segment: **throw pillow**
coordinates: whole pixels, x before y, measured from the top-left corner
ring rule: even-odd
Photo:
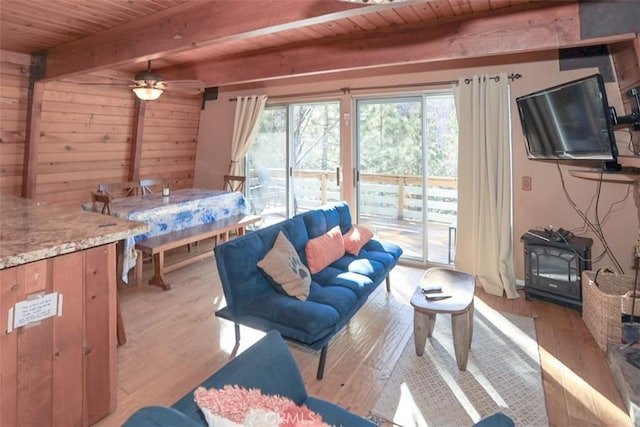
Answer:
[[[198,387],[194,393],[194,400],[203,413],[210,427],[226,426],[233,427],[237,426],[266,427],[280,426],[285,427],[301,426],[316,427],[328,427],[322,420],[321,416],[303,405],[299,406],[288,398],[276,395],[263,395],[259,389],[248,389],[235,385],[225,385],[222,389]]]
[[[361,225],[353,224],[347,233],[345,233],[343,237],[345,249],[346,252],[356,256],[358,255],[363,246],[373,238],[373,233],[370,229],[366,227]]]
[[[280,231],[271,250],[267,254],[257,265],[277,290],[288,295],[304,301],[308,298],[311,281],[311,276],[308,269],[301,261],[295,249],[283,233],[284,232]]]
[[[305,252],[310,271],[313,275],[325,268],[335,261],[341,258],[345,252],[344,244],[340,228],[336,226],[324,234],[308,241],[305,247]]]

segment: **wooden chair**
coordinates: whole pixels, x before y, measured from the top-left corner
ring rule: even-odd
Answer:
[[[245,187],[246,177],[242,176],[228,175],[224,175],[224,189],[230,191],[235,191],[239,192],[244,193]],[[230,234],[236,234],[234,231]]]
[[[102,214],[111,215],[111,203],[112,197],[106,192],[95,191],[91,193],[93,211]]]
[[[140,181],[131,181],[133,182],[113,183],[100,183],[98,186],[98,192],[105,193],[114,198],[119,198],[126,197],[135,196],[139,194],[140,186]]]
[[[143,179],[139,182],[141,193],[141,195],[160,193],[162,189],[166,182],[166,180],[162,179]]]
[[[244,193],[245,185],[246,178],[244,176],[226,175],[224,177],[224,189],[230,191],[236,191]]]

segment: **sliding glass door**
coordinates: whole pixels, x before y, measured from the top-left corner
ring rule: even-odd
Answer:
[[[340,200],[341,194],[337,175],[341,160],[340,145],[340,105],[338,101],[327,101],[308,103],[294,103],[283,105],[268,106],[265,110],[256,139],[247,157],[248,195],[253,212],[263,216],[263,226],[279,221],[301,212],[318,207],[325,203]]]
[[[357,149],[356,172],[358,208],[358,221],[373,229],[379,237],[397,243],[403,247],[405,257],[417,261],[444,264],[451,263],[455,249],[457,200],[457,127],[452,93],[448,92],[413,96],[366,99],[356,100],[356,145]]]
[[[340,192],[339,183],[336,176],[341,161],[340,148],[340,105],[338,101],[290,105],[291,120],[289,133],[292,137],[292,178],[293,213],[297,214],[301,212],[316,208],[326,203],[340,200]]]

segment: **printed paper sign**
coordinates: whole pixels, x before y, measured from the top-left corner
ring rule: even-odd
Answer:
[[[39,298],[22,301],[15,304],[14,323],[15,328],[21,327],[33,322],[39,321],[53,316],[58,313],[58,292],[50,293]]]

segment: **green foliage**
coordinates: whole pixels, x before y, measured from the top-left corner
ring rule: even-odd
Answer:
[[[427,162],[427,175],[457,177],[457,124],[453,96],[449,93],[428,95],[423,106],[421,96],[357,101],[357,132],[360,151],[359,156],[361,172],[395,175],[412,175],[419,176],[423,174],[423,123],[425,127]],[[297,169],[330,171],[340,166],[340,104],[336,101],[304,103],[267,107],[263,116],[257,136],[249,157],[250,171],[260,168],[285,169],[287,155],[287,115],[289,115],[290,137],[292,141],[293,166]]]
[[[291,104],[288,110],[286,106],[266,107],[256,139],[251,149],[249,160],[250,170],[256,169],[262,166],[269,168],[279,168],[284,169],[286,164],[287,138],[287,111],[290,111],[291,129],[290,136],[293,142],[294,167],[298,169],[325,170],[332,170],[340,165],[340,106],[338,102],[323,102],[325,103]]]
[[[360,155],[360,163],[361,171],[394,175],[422,175],[422,129],[423,119],[421,97],[389,99],[387,100],[366,101],[358,104]],[[427,158],[427,174],[435,176],[457,176],[457,126],[454,103],[451,95],[428,96],[425,103],[425,115]]]

